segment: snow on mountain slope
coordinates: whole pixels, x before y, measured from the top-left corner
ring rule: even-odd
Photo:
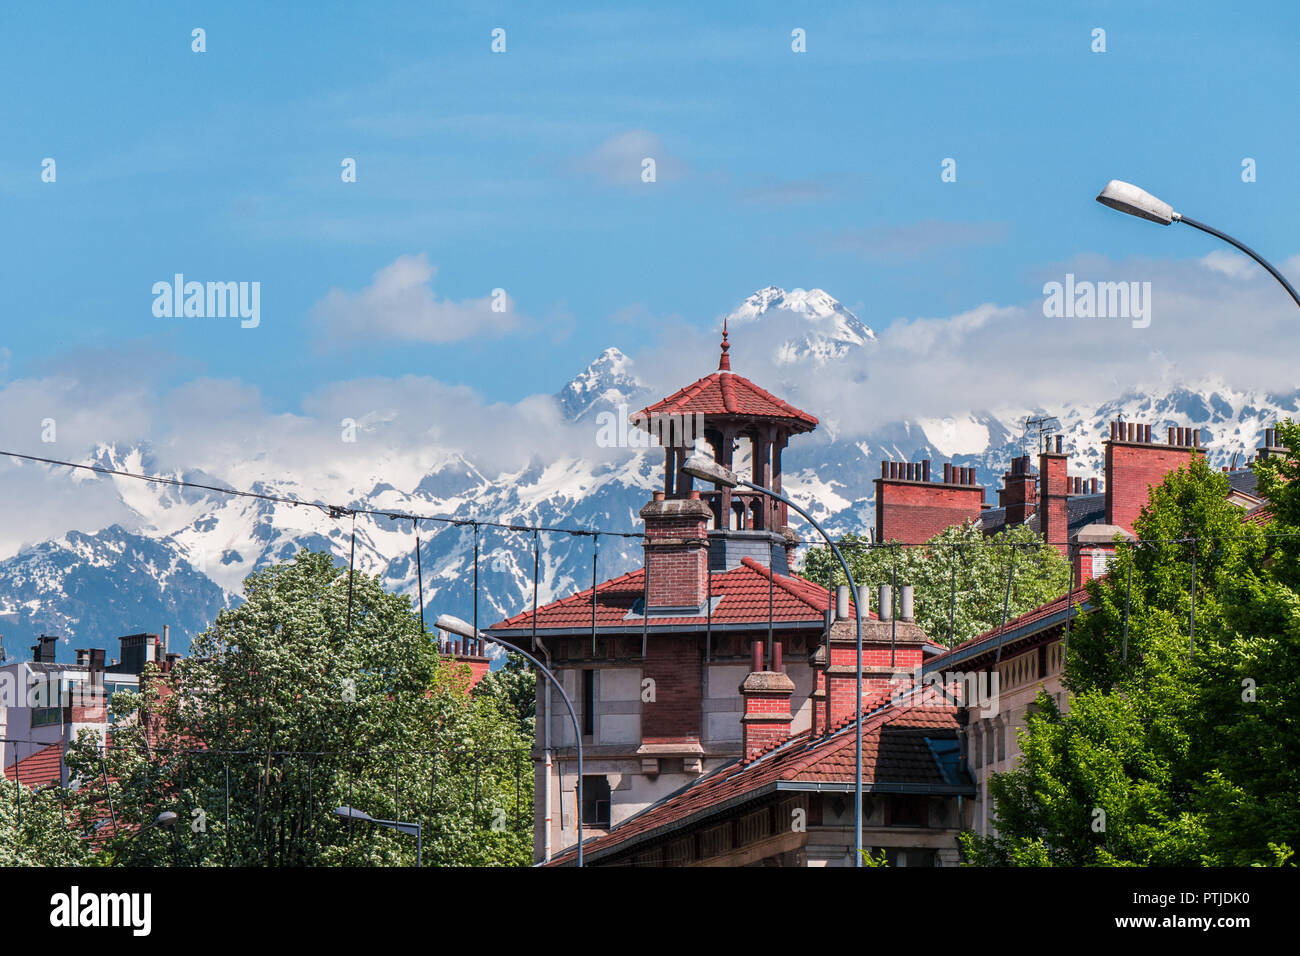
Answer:
[[[114,646],[118,635],[173,625],[173,647],[181,650],[220,608],[237,602],[242,580],[251,570],[292,557],[301,546],[325,549],[346,567],[352,544],[352,520],[307,507],[193,491],[121,478],[74,476],[54,468],[48,481],[107,480],[138,520],[130,530],[115,525],[92,534],[78,530],[25,548],[0,564],[0,627],[8,654],[23,654],[41,631],[68,637],[61,656],[80,646]],[[1158,395],[1126,394],[1095,408],[1062,403],[1052,408],[953,409],[947,418],[885,423],[862,434],[839,434],[830,423],[792,441],[784,456],[785,486],[834,531],[866,530],[874,519],[873,483],[881,459],[945,461],[975,467],[990,501],[1011,457],[1037,449],[1022,427],[1025,416],[1055,415],[1072,456],[1071,474],[1101,476],[1101,442],[1113,417],[1149,423],[1160,436],[1167,425],[1198,426],[1213,466],[1249,458],[1270,423],[1300,410],[1300,393],[1272,394],[1207,381]],[[220,475],[191,470],[171,477],[341,504],[470,520],[639,532],[638,511],[661,481],[662,453],[655,449],[619,449],[603,456],[557,451],[550,460],[521,462],[513,470],[490,473],[455,450],[431,451],[420,460],[368,458],[364,473],[296,478],[274,473],[256,457],[231,461]],[[726,318],[733,332],[749,325],[735,370],[745,375],[752,349],[771,348],[769,372],[755,376],[758,383],[798,405],[800,377],[859,369],[872,359],[874,334],[859,319],[823,291],[768,288],[753,294]],[[609,347],[553,397],[564,419],[579,427],[592,426],[601,411],[634,410],[712,370],[709,360],[677,382],[642,383],[631,358]],[[426,620],[445,612],[473,618],[474,533],[470,524],[422,522],[419,529]],[[482,526],[479,533],[479,623],[484,626],[532,603],[533,535]],[[355,524],[355,566],[415,600],[418,585],[411,521],[358,515]],[[539,600],[545,602],[591,585],[593,538],[540,534]],[[640,565],[640,538],[600,537],[595,571],[602,580]],[[148,444],[91,448],[89,460],[110,468],[163,475]],[[783,381],[766,380],[776,366]]]
[[[782,321],[789,337],[779,344],[775,359],[780,364],[795,364],[809,359],[820,365],[833,358],[839,358],[873,340],[874,332],[849,310],[822,289],[805,290],[797,288],[788,292],[777,287],[767,287],[751,295],[727,317],[728,324],[739,327],[772,319]]]
[[[617,406],[643,391],[645,386],[630,372],[632,361],[618,349],[610,346],[591,365],[567,384],[555,397],[567,419],[576,420],[582,418],[596,406]]]

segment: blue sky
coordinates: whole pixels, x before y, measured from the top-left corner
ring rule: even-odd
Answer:
[[[7,380],[116,368],[162,390],[205,378],[247,385],[269,414],[299,412],[304,396],[346,379],[418,375],[473,388],[489,403],[552,392],[610,343],[631,352],[657,344],[667,320],[706,330],[749,293],[768,284],[825,288],[879,331],[902,319],[951,316],[981,305],[1031,303],[1062,264],[1095,254],[1117,261],[1195,260],[1214,246],[1191,229],[1154,227],[1098,207],[1092,197],[1111,176],[1141,183],[1182,211],[1240,236],[1279,263],[1300,252],[1295,47],[1300,10],[1294,3],[789,4],[702,5],[454,4],[134,4],[129,15],[107,5],[35,3],[8,10],[0,47],[7,94],[0,102],[0,260],[5,263]],[[404,256],[428,264],[435,302],[465,303],[505,288],[519,321],[452,341],[339,341],[317,318],[331,288],[353,297]],[[261,326],[245,330],[232,320],[155,318],[150,287],[179,271],[191,279],[260,281]],[[659,179],[647,185],[626,167],[646,151],[657,158]],[[342,158],[357,159],[358,182],[340,182]],[[489,52],[493,28],[507,30],[507,53]],[[190,52],[192,28],[206,29],[207,53]],[[57,182],[40,182],[42,158],[57,160]],[[1258,182],[1241,182],[1242,158],[1257,160]],[[791,29],[806,30],[807,53],[791,53]],[[943,158],[957,160],[957,182],[940,182]],[[1093,28],[1106,29],[1106,53],[1091,52]],[[683,383],[708,368],[683,360]]]

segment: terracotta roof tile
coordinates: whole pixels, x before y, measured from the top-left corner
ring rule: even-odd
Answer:
[[[53,743],[17,761],[14,765],[5,768],[4,774],[9,780],[19,782],[24,786],[31,788],[49,785],[62,785],[63,747],[62,743]]]
[[[740,567],[712,575],[712,596],[721,598],[712,614],[712,624],[766,623],[769,612],[769,577],[772,582],[772,616],[775,621],[821,624],[831,597],[826,589],[797,575],[770,574],[768,568],[751,558],[744,558]],[[641,569],[597,584],[595,599],[597,629],[623,628],[638,632],[642,626],[641,613],[627,617],[644,595],[645,571]],[[590,628],[592,618],[592,588],[537,608],[538,630]],[[530,610],[493,625],[489,630],[531,630],[533,616]],[[648,625],[706,625],[707,615],[693,617],[650,617]]]
[[[818,423],[817,418],[778,398],[744,377],[728,371],[717,371],[642,410],[633,420],[656,415],[702,413],[708,415],[728,414],[776,419],[794,423],[797,431],[811,431]]]

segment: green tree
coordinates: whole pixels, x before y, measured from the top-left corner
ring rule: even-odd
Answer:
[[[89,846],[80,834],[68,791],[49,787],[32,789],[0,776],[0,867],[23,866],[70,866],[85,865],[90,858]]]
[[[474,689],[474,695],[494,700],[518,725],[521,735],[530,740],[534,738],[536,700],[536,675],[526,658],[519,653],[508,653],[504,666],[485,675]]]
[[[996,804],[998,835],[986,839],[964,833],[963,846],[974,863],[1008,865],[1273,865],[1286,860],[1300,833],[1300,611],[1296,557],[1300,516],[1294,454],[1255,463],[1260,487],[1274,505],[1269,527],[1242,520],[1242,509],[1226,500],[1228,481],[1199,459],[1167,476],[1133,526],[1140,543],[1120,548],[1107,576],[1088,585],[1092,610],[1072,631],[1063,683],[1072,693],[1068,713],[1062,714],[1045,694],[1020,737],[1022,756],[1016,769],[993,777],[989,789]],[[1300,446],[1300,429],[1287,423],[1278,433],[1291,450]]]
[[[969,522],[945,529],[920,547],[904,547],[893,541],[872,545],[867,538],[850,533],[837,542],[852,571],[862,599],[880,584],[913,585],[917,624],[933,639],[941,643],[959,643],[1001,625],[1005,602],[1008,620],[1062,594],[1068,588],[1069,566],[1061,554],[1027,526],[1015,526],[988,537]],[[812,548],[806,556],[800,573],[821,585],[833,587],[846,582],[838,561],[828,548]],[[1008,577],[1011,589],[1007,601]]]
[[[415,839],[388,830],[339,820],[333,808],[350,805],[376,818],[421,821],[426,865],[524,865],[531,862],[531,743],[494,699],[469,695],[466,669],[442,660],[406,598],[385,592],[374,577],[356,574],[349,594],[348,577],[327,554],[303,551],[292,560],[254,573],[245,581],[245,603],[220,615],[166,680],[147,679],[144,692],[115,695],[111,703],[117,725],[107,759],[116,816],[130,828],[112,847],[122,863],[216,865],[406,865],[414,863]],[[71,750],[68,764],[92,782],[100,757],[89,739]],[[181,815],[174,832],[133,830],[165,808]],[[87,786],[82,809],[86,821],[103,815],[103,787]]]

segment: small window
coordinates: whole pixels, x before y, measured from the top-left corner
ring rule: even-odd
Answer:
[[[923,797],[917,797],[909,795],[891,795],[888,806],[889,818],[887,825],[897,827],[924,827],[928,825],[928,800]]]
[[[594,684],[595,672],[591,669],[585,669],[582,673],[583,682],[582,689],[583,733],[587,736],[594,736],[595,699]]]
[[[610,827],[611,790],[608,778],[604,776],[588,776],[584,775],[582,779],[583,787],[583,799],[582,822],[584,826]]]

